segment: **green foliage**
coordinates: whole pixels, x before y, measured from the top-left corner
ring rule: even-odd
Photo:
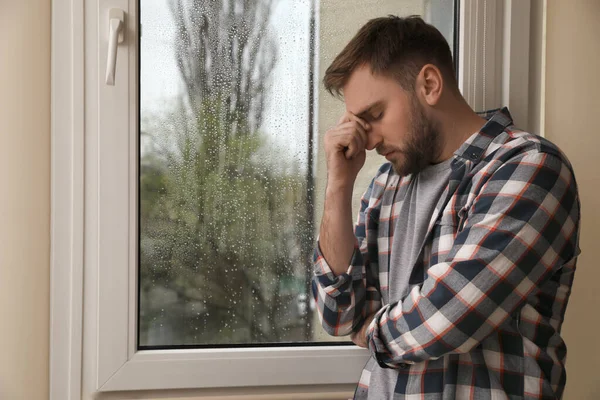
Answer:
[[[141,159],[140,194],[140,237],[141,343],[151,345],[241,343],[307,339],[309,315],[298,311],[299,297],[304,292],[308,254],[302,243],[313,230],[311,218],[306,214],[307,181],[299,166],[281,158],[276,162],[268,159],[269,143],[259,132],[239,131],[235,135],[230,123],[219,117],[223,102],[205,102],[191,116],[183,106],[152,123],[145,140],[151,144]]]
[[[173,45],[175,61],[185,90],[177,104],[167,105],[167,112],[161,116],[144,116],[140,180],[140,344],[154,346],[198,344],[226,344],[310,339],[310,310],[306,307],[307,281],[313,226],[307,199],[312,184],[297,163],[273,156],[274,144],[259,132],[271,74],[277,59],[275,41],[268,29],[273,0],[169,0],[168,4],[177,32]]]

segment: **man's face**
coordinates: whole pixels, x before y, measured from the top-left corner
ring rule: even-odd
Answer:
[[[422,106],[414,93],[409,93],[403,89],[397,81],[392,78],[381,76],[374,76],[368,66],[361,66],[354,71],[343,90],[347,110],[370,124],[371,128],[367,133],[368,139],[367,150],[375,150],[391,162],[396,172],[401,176],[417,173],[432,163],[437,157],[441,149],[441,140],[437,122],[427,117]]]

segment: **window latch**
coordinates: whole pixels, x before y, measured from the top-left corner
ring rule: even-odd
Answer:
[[[114,86],[118,44],[124,42],[124,35],[125,13],[122,9],[113,8],[109,10],[109,24],[108,47],[108,51],[106,73],[106,84],[109,85]]]

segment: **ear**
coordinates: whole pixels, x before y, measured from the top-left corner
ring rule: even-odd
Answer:
[[[422,68],[417,77],[416,84],[416,90],[422,97],[425,102],[430,106],[435,106],[438,102],[440,100],[444,85],[442,73],[434,64],[425,64]]]

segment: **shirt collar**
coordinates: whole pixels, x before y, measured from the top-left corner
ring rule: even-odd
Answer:
[[[487,120],[487,121],[480,131],[475,133],[464,142],[454,154],[458,157],[475,162],[478,162],[481,157],[485,152],[489,144],[501,133],[509,126],[513,124],[512,117],[507,107],[490,110],[476,114]]]

